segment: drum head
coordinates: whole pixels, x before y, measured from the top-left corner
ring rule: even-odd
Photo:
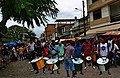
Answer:
[[[41,60],[42,57],[41,57],[34,59],[30,62],[32,63],[36,62],[40,60]]]
[[[47,57],[42,58],[45,60],[46,60],[50,59]]]
[[[106,60],[106,57],[102,57],[103,60]]]
[[[72,60],[74,64],[79,64],[83,63],[83,60],[80,58],[74,58],[78,61],[75,61],[73,58]]]
[[[60,62],[61,61],[64,60],[64,57],[59,57]]]
[[[92,59],[91,56],[87,56],[86,59],[88,61],[90,61]]]
[[[97,61],[98,64],[105,64],[109,62],[109,59],[108,58],[104,59],[103,58],[99,58]]]
[[[55,59],[50,59],[45,62],[48,64],[54,64],[59,60]]]

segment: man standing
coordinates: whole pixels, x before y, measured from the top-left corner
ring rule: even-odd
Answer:
[[[59,44],[59,52],[60,50],[59,56],[62,57],[64,56],[64,50],[65,48],[64,43],[63,45],[60,41]]]
[[[84,61],[85,67],[84,69],[86,69],[86,61],[87,63],[86,58],[87,56],[91,56],[92,51],[90,42],[88,41],[90,40],[86,40],[85,43],[82,44],[83,48],[84,55],[84,59],[85,63]],[[91,62],[90,62],[88,66],[91,66]]]
[[[75,50],[74,55],[75,58],[81,58],[82,59],[83,48],[79,41],[76,41],[76,45],[74,46]],[[82,68],[82,64],[81,67],[78,67],[82,69],[80,70],[78,71],[81,71],[82,76],[83,75]],[[77,73],[78,69],[77,71],[75,70],[76,75]]]
[[[35,59],[35,51],[34,53],[35,48],[35,44],[33,40],[34,39],[30,39],[30,43],[28,45],[28,49],[29,57],[29,61],[33,61],[31,60]],[[36,72],[34,73],[37,74],[38,72],[38,68],[36,63],[31,63],[33,68]]]
[[[74,47],[72,46],[73,44],[72,40],[71,42],[69,41],[67,41],[68,47],[67,45],[66,50],[64,58],[65,65],[65,69],[67,73],[67,77],[70,78],[69,71],[69,66],[72,72],[72,77],[74,78],[75,76],[74,70],[75,72],[74,64],[72,60],[72,56],[74,59]]]
[[[49,46],[49,51],[51,55],[49,56],[53,59],[57,59],[58,61],[59,53],[59,49],[58,45],[55,44],[55,40],[52,40],[52,42]],[[60,64],[59,65],[59,60],[56,64],[59,69]],[[58,68],[57,70],[57,74],[59,74],[59,70]],[[52,70],[51,74],[54,74],[54,71]]]
[[[104,39],[102,39],[100,43],[99,49],[100,47],[99,51],[100,50],[99,54],[101,58],[105,57],[108,58],[108,45]],[[105,67],[106,71],[108,71],[108,74],[111,75],[110,71],[109,70],[110,67],[108,62]],[[101,70],[99,75],[103,74],[102,73],[102,72]]]

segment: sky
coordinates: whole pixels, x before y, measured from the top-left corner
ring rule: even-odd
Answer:
[[[60,10],[59,11],[58,15],[56,19],[62,18],[67,19],[72,18],[73,20],[76,15],[77,18],[81,18],[82,16],[82,0],[55,0],[57,3],[56,7]],[[44,26],[40,26],[40,27],[35,26],[35,28],[31,29],[36,33],[37,37],[40,37],[40,34],[44,32],[45,28]],[[6,24],[7,27],[9,27],[13,25],[17,25],[22,26],[22,25],[17,23],[17,22],[12,21],[14,20],[8,20]],[[55,22],[54,23],[55,20],[49,17],[48,16],[49,22],[48,20],[48,24],[54,24]],[[87,15],[86,9],[86,5],[85,8],[85,15]],[[0,14],[0,19],[1,21],[2,17]],[[78,8],[78,10],[74,9],[77,8]],[[85,0],[85,4],[86,4],[86,0]],[[27,27],[26,23],[25,26]]]

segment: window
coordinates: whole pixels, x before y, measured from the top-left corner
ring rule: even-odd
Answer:
[[[101,14],[101,9],[99,9],[93,12],[93,19],[96,20],[101,18],[102,17]]]
[[[92,0],[92,4],[93,3],[97,1],[99,0]]]

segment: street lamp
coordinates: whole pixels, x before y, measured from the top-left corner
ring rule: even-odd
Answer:
[[[82,9],[75,8],[75,10],[80,11],[81,13],[79,14],[81,14],[80,18],[82,18],[82,13]]]
[[[83,19],[84,31],[84,36],[86,36],[86,32],[85,21],[85,11],[84,6],[85,8],[84,1],[85,0],[82,1],[83,11],[77,8],[74,9],[81,11],[82,11],[83,15]]]

